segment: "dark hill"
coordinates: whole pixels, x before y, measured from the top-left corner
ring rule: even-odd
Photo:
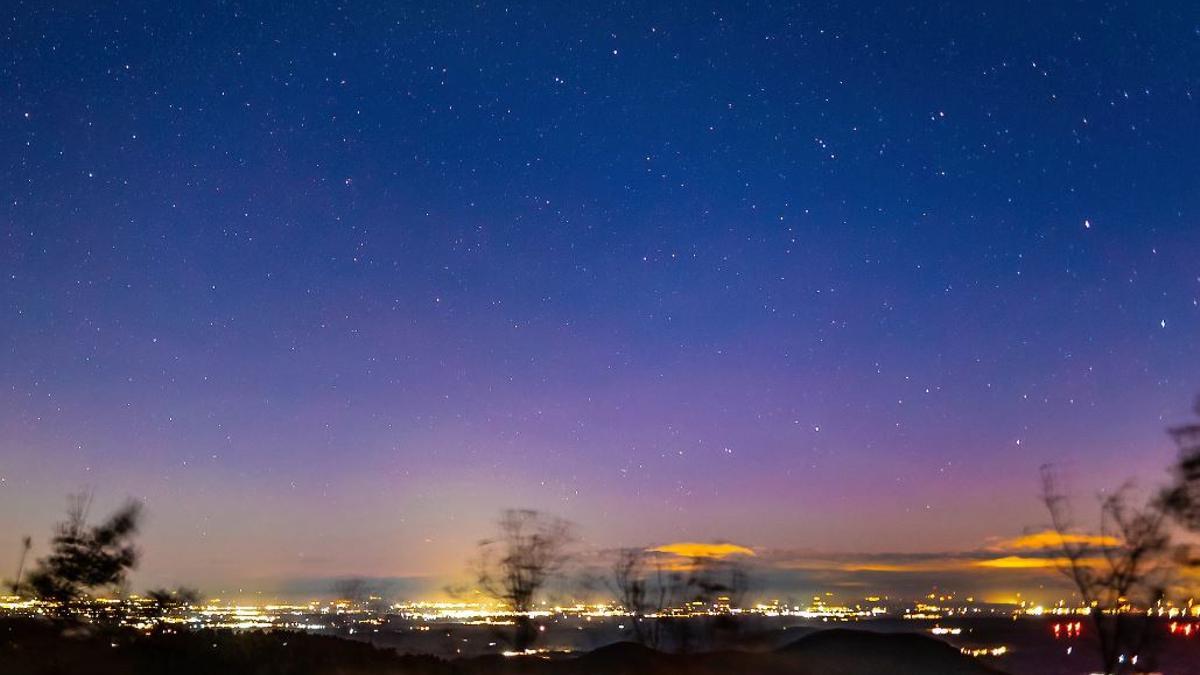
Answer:
[[[922,675],[933,673],[948,675],[995,675],[1000,672],[986,666],[976,659],[963,654],[951,645],[936,639],[913,633],[884,633],[845,629],[834,629],[819,632],[803,637],[779,649],[777,653],[795,660],[804,671],[819,672],[828,675],[866,675],[872,673],[888,673],[892,675]]]
[[[587,672],[606,673],[614,675],[653,672],[662,668],[669,659],[667,655],[636,643],[628,642],[619,642],[596,649],[572,660],[580,669]]]
[[[808,635],[776,651],[722,651],[684,655],[667,654],[628,642],[612,644],[578,656],[504,658],[498,655],[449,660],[426,656],[405,656],[364,643],[327,636],[281,631],[234,632],[223,630],[186,631],[176,634],[143,635],[130,631],[85,630],[68,636],[48,621],[0,620],[0,673],[6,675],[482,675],[998,675],[995,671],[938,640],[914,634],[890,634],[851,630],[830,630]]]

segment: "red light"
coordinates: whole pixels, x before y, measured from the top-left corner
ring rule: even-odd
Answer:
[[[1071,638],[1080,637],[1082,632],[1082,622],[1070,622],[1068,623],[1056,623],[1051,625],[1055,639],[1062,638]]]
[[[1168,626],[1169,633],[1173,635],[1181,635],[1185,637],[1191,637],[1194,632],[1200,632],[1194,623],[1180,623],[1176,621],[1172,621]]]

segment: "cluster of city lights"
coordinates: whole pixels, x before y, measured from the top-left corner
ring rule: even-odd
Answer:
[[[413,622],[412,630],[428,630],[428,624],[447,623],[463,625],[512,625],[520,615],[535,619],[572,616],[585,622],[629,616],[629,612],[614,603],[545,604],[529,612],[517,613],[494,602],[406,602],[386,605],[374,597],[371,602],[321,601],[293,604],[240,604],[213,600],[194,606],[161,608],[151,599],[134,595],[122,599],[100,598],[72,605],[71,612],[92,620],[114,620],[140,630],[168,627],[194,628],[323,630],[348,627],[351,632],[378,631],[389,615]],[[644,613],[642,619],[730,616],[793,617],[798,619],[828,621],[857,621],[889,616],[936,623],[927,630],[938,636],[958,636],[963,629],[938,622],[981,615],[1020,617],[1076,617],[1089,615],[1095,608],[1061,602],[1050,606],[1022,603],[1013,606],[976,604],[973,597],[960,602],[952,596],[933,594],[896,612],[888,608],[885,598],[872,596],[859,603],[835,602],[831,594],[814,596],[807,604],[791,604],[778,601],[762,602],[746,607],[734,607],[726,596],[710,602],[694,602]],[[1172,619],[1169,633],[1187,637],[1200,630],[1200,624],[1183,619],[1200,618],[1200,605],[1190,601],[1182,605],[1161,604],[1142,610],[1126,605],[1118,611]],[[0,615],[51,616],[62,613],[62,607],[52,602],[12,596],[0,596]],[[1055,638],[1077,638],[1082,634],[1084,622],[1072,619],[1049,624]]]
[[[1007,654],[1009,650],[1007,646],[1000,645],[995,647],[971,648],[964,647],[960,649],[961,653],[974,657],[980,657],[987,656],[998,657]]]

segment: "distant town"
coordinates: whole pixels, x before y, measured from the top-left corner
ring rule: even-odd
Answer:
[[[486,602],[432,601],[387,603],[377,596],[362,600],[315,600],[297,603],[262,603],[228,602],[216,598],[193,604],[163,608],[154,598],[132,595],[121,598],[96,598],[73,606],[72,612],[93,620],[110,620],[132,628],[148,630],[165,624],[179,629],[272,629],[363,632],[376,631],[393,619],[412,623],[415,630],[427,630],[430,625],[445,624],[510,626],[517,615],[540,620],[592,620],[629,618],[631,613],[615,603],[548,604],[527,613],[516,613],[499,604]],[[932,594],[919,601],[890,601],[888,597],[874,596],[840,602],[830,594],[814,596],[806,605],[787,604],[776,600],[743,607],[731,606],[729,598],[720,597],[711,603],[692,602],[645,615],[642,619],[699,619],[723,616],[805,619],[826,622],[851,622],[885,618],[927,622],[981,617],[1026,618],[1063,617],[1069,627],[1071,617],[1088,617],[1094,609],[1064,600],[1051,604],[978,602],[972,597]],[[1182,604],[1163,602],[1148,608],[1125,605],[1119,612],[1181,621],[1178,631],[1188,636],[1200,629],[1200,602],[1193,598]],[[0,616],[21,617],[55,616],[62,607],[57,602],[13,596],[0,596]],[[936,627],[929,630],[936,635],[952,634],[953,629]]]

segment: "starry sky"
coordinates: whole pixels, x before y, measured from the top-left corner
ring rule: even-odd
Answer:
[[[451,577],[502,507],[531,506],[573,519],[588,547],[725,539],[761,551],[923,558],[979,549],[1043,521],[1036,498],[1038,466],[1057,461],[1083,495],[1131,478],[1158,481],[1173,453],[1162,427],[1185,418],[1200,383],[1200,13],[1193,2],[588,3],[320,2],[54,3],[14,0],[0,14],[0,536],[0,560],[27,531],[43,546],[68,492],[91,488],[102,510],[131,495],[148,504],[139,583],[182,581],[207,589],[256,588],[347,574],[427,579]]]

